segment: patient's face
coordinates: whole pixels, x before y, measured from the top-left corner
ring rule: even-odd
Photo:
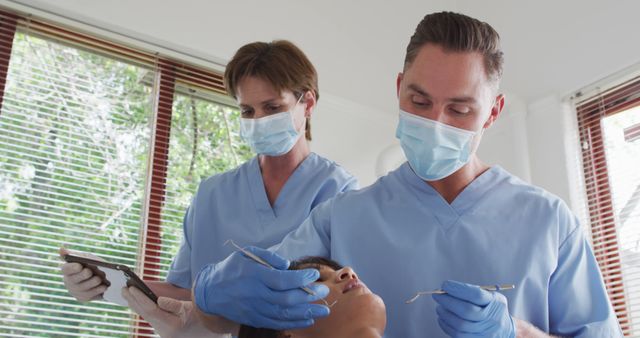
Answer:
[[[286,332],[293,337],[336,337],[347,336],[361,329],[374,329],[382,336],[386,323],[386,315],[384,303],[380,297],[370,291],[349,266],[338,270],[334,270],[328,266],[315,264],[304,264],[298,268],[317,268],[320,273],[319,283],[324,283],[331,291],[325,300],[330,304],[337,302],[331,308],[331,312],[328,317],[317,319],[314,325],[308,328],[297,330]],[[316,302],[323,305],[323,302]]]

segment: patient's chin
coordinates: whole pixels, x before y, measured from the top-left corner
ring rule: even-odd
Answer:
[[[341,297],[331,309],[331,313],[328,317],[317,319],[312,327],[299,330],[292,330],[287,332],[293,337],[341,337],[348,336],[350,332],[360,332],[364,328],[368,329],[372,328],[382,334],[386,325],[386,312],[384,303],[380,297],[372,293],[363,293],[353,297]]]
[[[319,325],[325,325],[334,329],[344,330],[345,332],[350,330],[355,331],[359,328],[381,328],[383,332],[386,322],[386,313],[384,303],[380,297],[372,293],[364,293],[353,297],[343,297],[332,307],[330,316],[321,320],[317,321]],[[321,322],[326,321],[326,323]]]
[[[364,326],[377,329],[380,334],[383,334],[386,324],[386,310],[384,302],[378,295],[372,293],[367,295],[362,296],[358,305],[360,309],[359,316],[354,318],[354,321],[361,321]]]

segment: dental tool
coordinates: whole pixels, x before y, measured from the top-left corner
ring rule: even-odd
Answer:
[[[233,240],[229,239],[223,244],[225,245],[230,244],[240,251],[245,255],[260,264],[271,269],[275,269],[274,267],[264,260],[256,255],[250,252],[236,244]],[[314,291],[307,287],[301,287],[301,289],[310,295],[316,296],[317,295]],[[325,305],[329,307],[333,307],[337,302],[337,300],[330,304],[324,299],[319,299],[326,304]]]
[[[497,285],[490,285],[480,286],[480,288],[489,291],[493,291],[510,290],[515,288],[515,285],[511,284],[504,284],[500,285],[496,284]],[[422,291],[418,292],[411,298],[405,302],[407,304],[412,303],[416,300],[422,295],[439,294],[447,294],[447,292],[443,290],[437,289],[439,290],[426,291]]]

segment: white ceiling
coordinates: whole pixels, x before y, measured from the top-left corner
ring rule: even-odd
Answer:
[[[640,1],[632,0],[604,1],[506,1],[445,0],[347,1],[328,0],[320,1],[274,0],[270,1],[242,1],[238,0],[210,1],[183,0],[179,1],[129,0],[91,1],[81,0],[19,0],[41,7],[118,31],[126,32],[181,49],[227,61],[242,44],[255,40],[290,39],[303,48],[319,70],[321,91],[345,98],[381,111],[396,113],[395,78],[402,65],[405,47],[416,25],[426,13],[443,10],[459,11],[488,22],[501,33],[506,59],[503,89],[527,104],[550,95],[564,95],[632,64],[640,62],[640,45],[638,37],[640,30]]]

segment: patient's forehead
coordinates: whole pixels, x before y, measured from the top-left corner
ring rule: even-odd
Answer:
[[[320,271],[320,272],[325,271],[336,271],[334,268],[328,265],[323,264],[319,263],[304,263],[296,266],[297,271],[298,270],[305,269],[316,269]]]

